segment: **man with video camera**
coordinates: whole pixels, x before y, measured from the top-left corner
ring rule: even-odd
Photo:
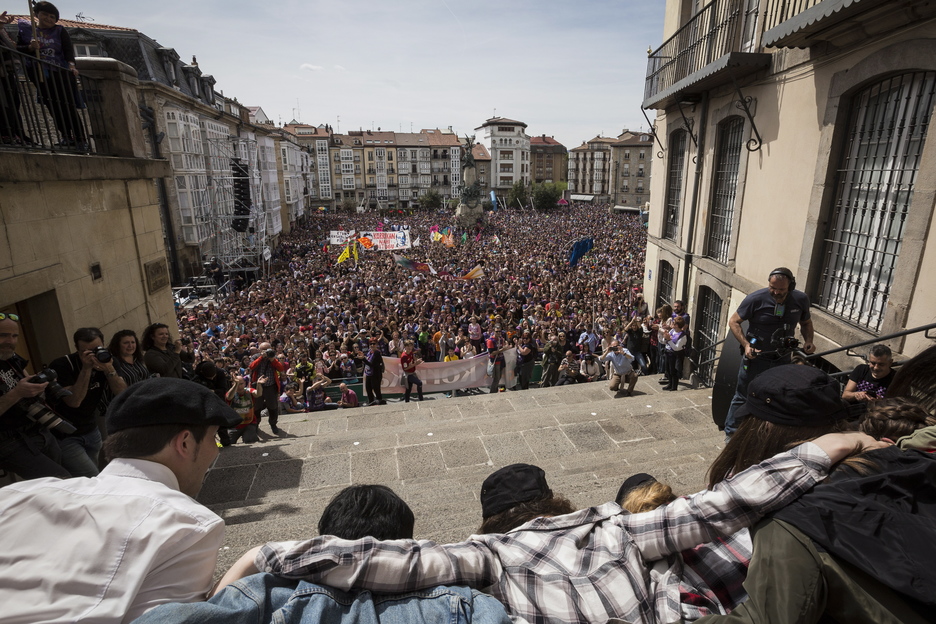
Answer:
[[[56,400],[51,407],[75,427],[76,431],[64,436],[56,432],[62,452],[61,464],[74,476],[94,477],[99,473],[98,457],[103,443],[96,417],[100,412],[105,388],[109,387],[113,396],[117,396],[126,389],[126,382],[116,373],[110,352],[104,347],[104,336],[98,328],[79,328],[73,335],[76,352],[53,360],[48,366],[57,373],[58,381],[71,394]]]
[[[800,325],[803,341],[802,350],[807,354],[815,352],[813,324],[810,315],[810,301],[805,293],[795,290],[796,281],[791,271],[785,267],[773,269],[768,278],[768,287],[755,291],[746,297],[729,320],[729,326],[732,333],[740,343],[743,353],[736,389],[727,414],[724,428],[727,441],[740,424],[735,418],[735,411],[746,402],[748,384],[761,373],[776,366],[790,363],[790,356],[799,343],[793,336],[796,325]],[[744,320],[750,323],[746,334],[741,324]]]
[[[49,408],[44,405],[43,396],[49,382],[39,382],[26,374],[25,369],[28,362],[16,353],[20,329],[18,314],[0,313],[0,468],[13,473],[26,480],[43,477],[69,478],[70,474],[60,463],[61,452],[58,443],[47,427],[35,419],[48,415],[41,410]]]

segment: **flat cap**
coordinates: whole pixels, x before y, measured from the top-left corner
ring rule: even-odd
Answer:
[[[829,424],[849,417],[852,413],[841,397],[842,392],[839,384],[821,370],[810,366],[790,364],[776,367],[762,373],[749,383],[745,404],[736,411],[739,418],[750,416],[776,424],[799,427]]]
[[[234,427],[242,422],[241,416],[211,390],[197,383],[182,379],[161,377],[145,380],[132,385],[113,399],[108,408],[105,419],[108,435],[125,429],[152,425],[183,424],[200,426],[215,425],[223,427]]]
[[[521,503],[533,500],[546,498],[552,494],[545,477],[545,472],[539,467],[527,464],[514,464],[501,468],[490,475],[483,481],[480,497],[482,508],[482,517],[486,519]]]

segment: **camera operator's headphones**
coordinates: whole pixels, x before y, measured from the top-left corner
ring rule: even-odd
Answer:
[[[796,280],[789,268],[783,267],[778,267],[771,272],[768,278],[768,282],[773,276],[782,276],[787,278],[790,282],[789,290],[791,291],[795,289],[796,285]]]

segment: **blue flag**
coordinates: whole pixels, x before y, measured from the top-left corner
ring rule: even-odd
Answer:
[[[592,249],[594,244],[594,238],[590,237],[585,239],[582,239],[573,244],[570,252],[569,261],[570,267],[575,267],[577,264],[579,259]]]

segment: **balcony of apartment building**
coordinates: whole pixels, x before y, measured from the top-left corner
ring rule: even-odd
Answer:
[[[759,0],[712,0],[687,20],[685,24],[657,49],[649,54],[643,104],[644,109],[662,109],[679,102],[696,98],[703,92],[757,72],[769,67],[771,54],[758,52],[758,34]]]
[[[866,40],[870,36],[886,32],[936,15],[936,5],[930,0],[908,0],[897,2],[890,0],[767,0],[762,40],[762,45],[766,47],[782,47],[805,48],[820,42],[830,42],[839,47]]]

